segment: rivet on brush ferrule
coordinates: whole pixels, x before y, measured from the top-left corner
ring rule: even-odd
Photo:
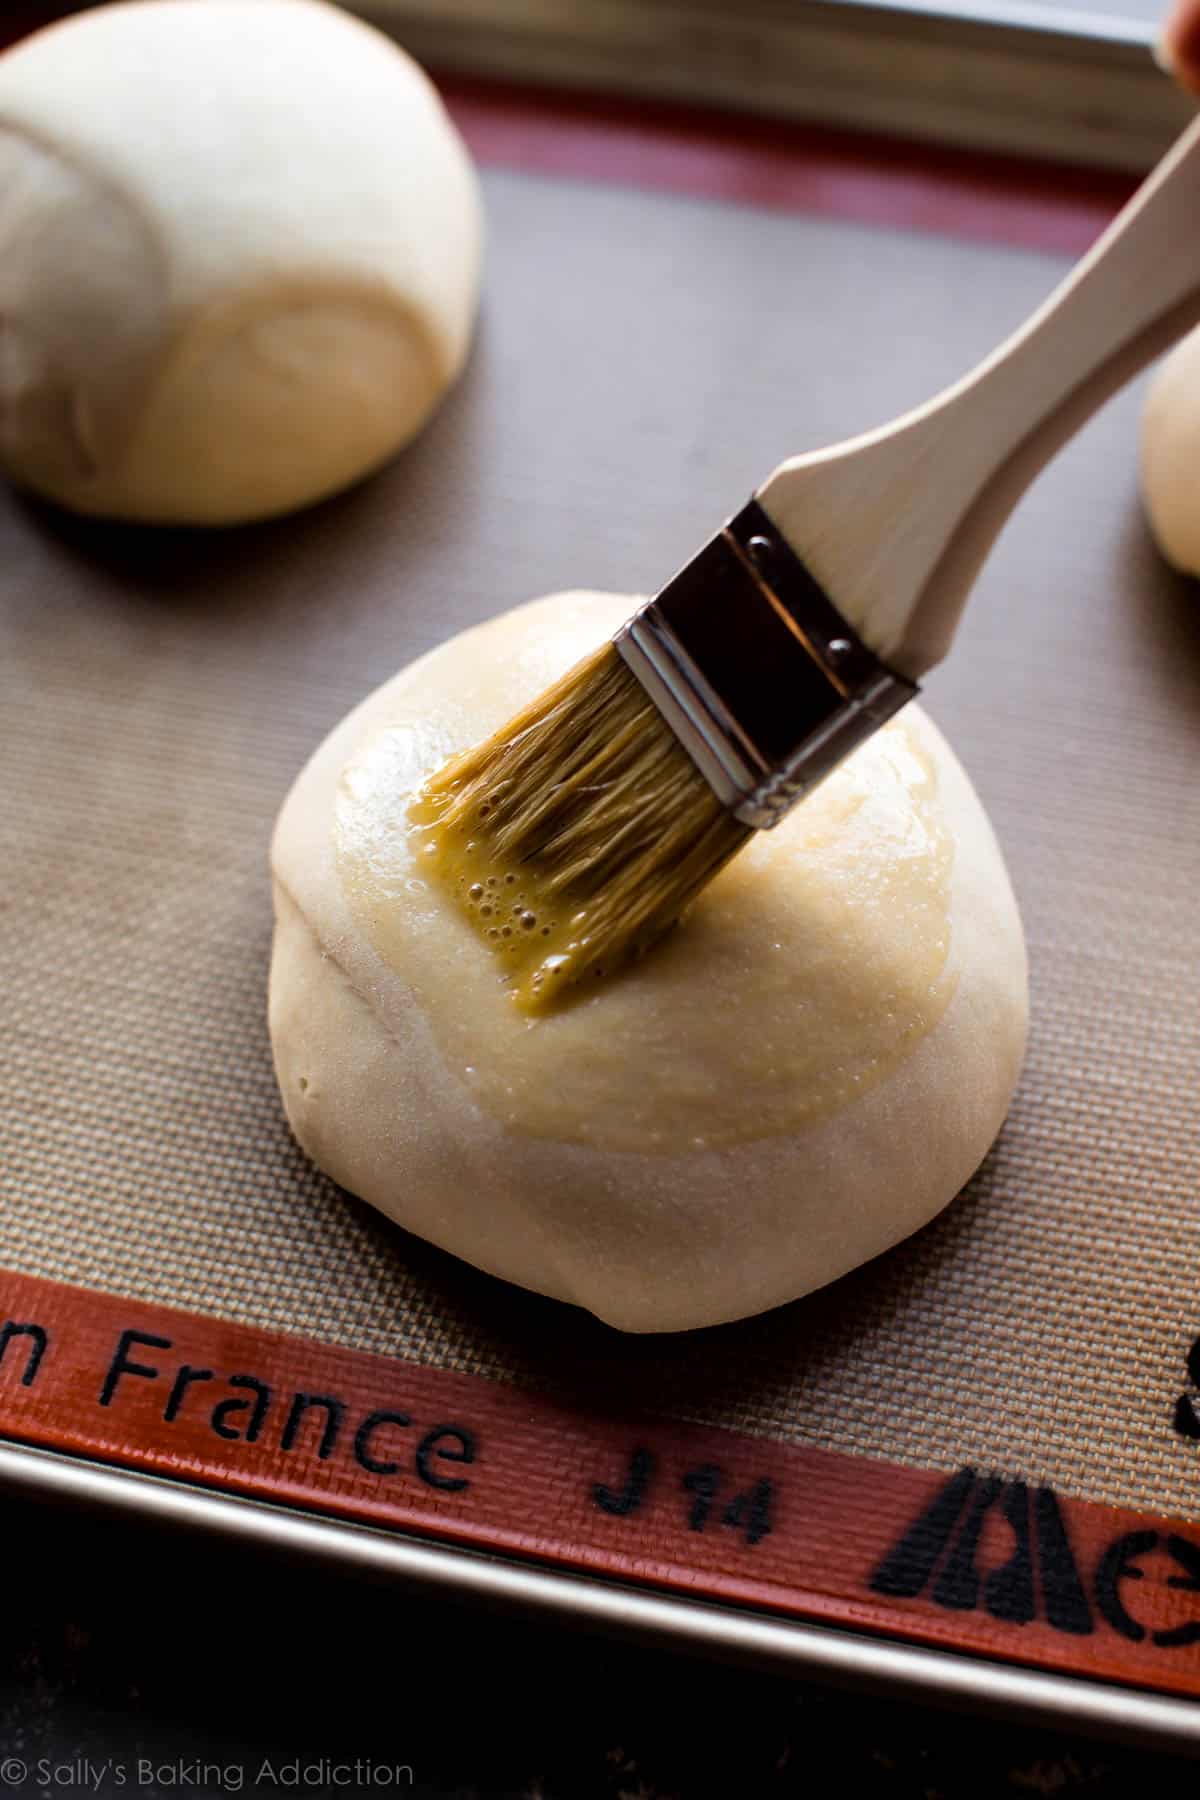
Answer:
[[[760,830],[771,826],[918,692],[917,685],[889,669],[860,639],[757,503],[752,501],[621,631],[615,646],[720,801],[743,822]]]

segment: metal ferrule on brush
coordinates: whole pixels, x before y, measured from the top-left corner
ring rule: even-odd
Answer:
[[[917,685],[886,667],[850,627],[757,502],[751,501],[616,637],[617,650],[721,802],[743,823],[761,830],[771,826],[918,692]]]

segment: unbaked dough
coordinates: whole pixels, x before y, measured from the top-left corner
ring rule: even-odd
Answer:
[[[968,779],[933,724],[914,705],[858,752],[774,832],[757,834],[703,895],[688,920],[642,962],[534,1020],[514,1007],[501,970],[452,898],[423,878],[408,800],[451,753],[485,737],[615,630],[636,605],[629,597],[574,593],[531,603],[447,642],[376,691],[331,734],[298,778],[279,816],[272,853],[277,918],[269,1017],[281,1094],[300,1144],[338,1182],[413,1230],[496,1275],[583,1306],[619,1328],[647,1332],[697,1327],[756,1313],[826,1283],[917,1229],[952,1198],[983,1157],[1005,1117],[1022,1059],[1027,1015],[1026,964],[1019,914],[993,834]]]
[[[143,0],[98,8],[47,28],[0,57],[0,464],[18,482],[82,512],[153,521],[229,523],[281,513],[338,490],[386,460],[418,430],[463,365],[476,310],[481,232],[477,180],[461,141],[424,73],[385,36],[319,0]]]
[[[1141,472],[1144,501],[1154,535],[1162,553],[1178,570],[1191,575],[1200,575],[1200,329],[1189,334],[1163,362],[1148,389],[1141,426]]]

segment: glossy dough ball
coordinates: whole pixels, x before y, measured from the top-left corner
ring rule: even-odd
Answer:
[[[1185,338],[1164,361],[1148,389],[1141,427],[1141,471],[1143,496],[1151,526],[1162,554],[1182,573],[1200,575],[1200,330]]]
[[[407,798],[452,751],[483,738],[620,625],[635,603],[621,596],[576,593],[529,604],[449,641],[380,688],[333,732],[299,776],[280,814],[273,849],[277,919],[269,1008],[278,1079],[290,1122],[304,1148],[335,1179],[412,1230],[505,1279],[589,1308],[617,1328],[646,1332],[696,1327],[757,1313],[829,1281],[911,1233],[950,1201],[988,1150],[1009,1106],[1023,1051],[1027,1013],[1025,952],[1018,913],[996,843],[970,783],[937,730],[914,706],[857,753],[775,831],[757,834],[703,895],[686,922],[636,967],[586,989],[561,1010],[532,1020],[511,1004],[502,971],[456,904],[422,876],[419,839],[406,825]],[[520,879],[491,896],[497,928],[522,925]]]
[[[16,481],[81,512],[151,521],[222,524],[279,514],[341,489],[387,459],[419,429],[465,361],[477,299],[481,219],[474,169],[433,88],[414,62],[381,34],[317,0],[147,0],[91,10],[46,29],[0,57],[0,464]]]

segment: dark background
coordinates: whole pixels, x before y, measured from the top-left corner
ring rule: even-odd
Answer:
[[[244,1792],[318,1795],[353,1792],[538,1800],[740,1800],[744,1796],[888,1796],[890,1800],[987,1800],[994,1795],[1195,1797],[1200,1777],[1195,1763],[735,1669],[526,1622],[287,1562],[259,1551],[5,1498],[0,1504],[3,1551],[0,1759],[21,1758],[29,1777],[0,1793],[165,1796]],[[413,1786],[323,1782],[290,1787],[284,1764],[321,1760],[411,1766]],[[221,1767],[206,1781],[186,1766],[200,1758]],[[278,1780],[256,1781],[264,1757],[272,1760]],[[139,1758],[157,1768],[159,1778],[139,1782]],[[49,1781],[38,1781],[42,1759],[52,1764]]]

